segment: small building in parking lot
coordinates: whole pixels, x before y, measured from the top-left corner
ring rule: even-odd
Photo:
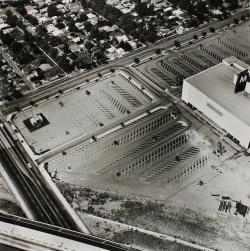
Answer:
[[[182,94],[182,100],[197,110],[196,114],[200,114],[200,116],[215,127],[224,132],[228,136],[245,148],[250,148],[250,78],[250,66],[233,57],[230,57],[223,60],[223,62],[184,80]]]

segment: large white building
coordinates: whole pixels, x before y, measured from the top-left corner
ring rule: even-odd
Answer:
[[[250,148],[250,84],[249,80],[250,74],[250,66],[233,57],[230,57],[223,60],[223,62],[191,77],[184,80],[183,84],[182,99],[183,101],[197,109],[197,114],[198,114],[209,121],[223,132],[234,138],[239,144],[246,148]]]

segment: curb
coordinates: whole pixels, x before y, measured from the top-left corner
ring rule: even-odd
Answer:
[[[79,231],[80,231],[86,234],[91,235],[91,233],[87,227],[69,204],[61,193],[57,187],[54,183],[42,164],[38,166],[38,169],[41,175],[44,179],[47,186],[54,194],[56,198],[64,210],[70,215],[72,219],[75,223]]]

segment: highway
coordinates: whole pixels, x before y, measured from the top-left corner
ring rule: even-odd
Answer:
[[[123,57],[110,62],[107,64],[102,65],[92,70],[80,73],[72,77],[57,81],[50,85],[45,85],[22,98],[10,102],[3,107],[2,108],[3,113],[7,114],[15,111],[16,107],[21,108],[28,106],[31,100],[34,102],[38,102],[50,96],[58,94],[58,89],[63,91],[67,89],[72,88],[84,83],[85,81],[96,77],[99,72],[103,74],[110,72],[111,69],[118,69],[131,64],[136,57],[141,59],[150,57],[154,55],[157,48],[159,48],[163,50],[167,50],[173,47],[174,41],[178,40],[182,43],[193,40],[193,35],[196,34],[202,35],[200,34],[205,31],[208,33],[209,27],[213,27],[217,30],[223,29],[223,28],[232,23],[235,18],[239,18],[243,15],[247,15],[249,10],[245,9],[240,11],[228,19],[223,21],[217,21],[211,22],[202,26],[191,30],[181,35],[176,34],[176,35],[166,38],[160,40],[151,46],[138,49],[128,54]]]
[[[57,226],[79,231],[77,225],[74,221],[72,217],[58,204],[57,199],[53,195],[48,189],[36,168],[31,168],[28,158],[23,152],[21,148],[19,150],[18,142],[14,140],[10,134],[3,125],[0,129],[0,151],[1,161],[8,175],[13,182],[15,186],[19,191],[29,208],[34,219],[45,223],[52,224]]]

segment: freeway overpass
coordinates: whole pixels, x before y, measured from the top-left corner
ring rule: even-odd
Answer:
[[[103,251],[107,250],[112,251],[140,251],[137,249],[133,249],[129,246],[122,245],[102,238],[81,233],[55,226],[11,215],[0,213],[0,249],[5,251],[9,250],[12,251],[52,251],[50,250],[59,251],[71,250],[78,251]]]
[[[0,163],[2,170],[16,189],[18,197],[22,204],[26,214],[29,218],[43,222],[48,224],[52,224],[57,226],[74,230],[84,232],[89,234],[89,230],[84,224],[76,215],[74,211],[69,211],[64,202],[61,202],[53,192],[44,179],[41,178],[41,175],[28,155],[23,151],[22,147],[19,147],[19,141],[7,129],[7,124],[0,124]]]

